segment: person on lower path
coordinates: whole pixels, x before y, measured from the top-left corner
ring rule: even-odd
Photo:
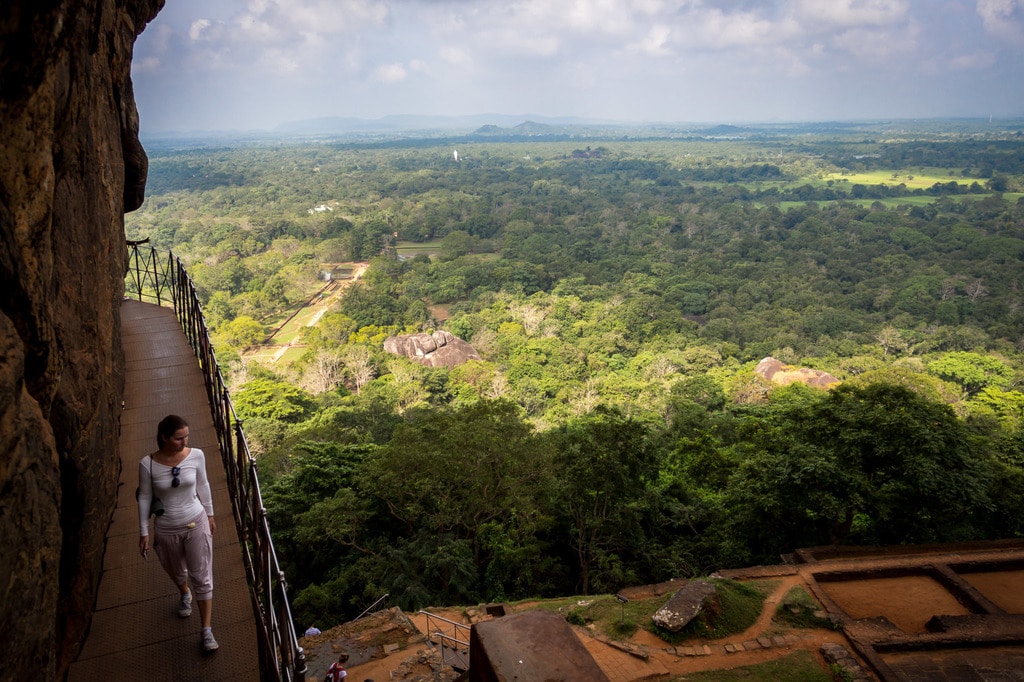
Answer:
[[[185,419],[175,415],[168,415],[159,424],[157,430],[158,450],[140,460],[138,506],[140,529],[139,551],[146,560],[150,549],[149,520],[151,512],[155,515],[153,548],[162,566],[178,588],[180,596],[177,608],[178,617],[187,618],[192,614],[193,599],[199,610],[201,621],[200,645],[204,653],[211,653],[220,648],[212,633],[213,552],[212,536],[216,529],[211,491],[206,471],[205,456],[201,449],[188,447],[189,428]]]
[[[324,679],[324,682],[342,682],[347,676],[347,671],[345,670],[344,665],[349,659],[349,655],[343,652],[339,656],[337,660],[331,664]]]

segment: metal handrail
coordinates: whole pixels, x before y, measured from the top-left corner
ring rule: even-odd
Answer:
[[[234,517],[240,539],[254,613],[257,622],[260,674],[262,682],[304,682],[307,671],[304,650],[299,644],[290,607],[286,579],[276,555],[259,484],[256,464],[247,445],[241,421],[237,416],[211,343],[196,288],[181,261],[170,252],[158,252],[154,247],[142,248],[148,240],[127,241],[128,269],[125,280],[126,296],[173,306],[177,318],[202,370],[214,424],[225,468]]]
[[[469,669],[470,645],[471,628],[467,625],[450,620],[429,612],[421,610],[419,614],[426,617],[426,638],[429,644],[439,644],[442,663],[463,671]],[[434,621],[450,626],[451,635],[445,632],[445,625],[433,626]],[[459,639],[460,634],[466,639]]]
[[[380,597],[368,607],[353,620],[348,622],[353,622],[357,621],[370,612],[382,602],[390,596],[386,593]]]

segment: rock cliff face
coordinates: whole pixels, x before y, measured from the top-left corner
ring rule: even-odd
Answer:
[[[118,318],[125,264],[123,213],[141,204],[147,161],[137,137],[138,123],[129,74],[134,40],[163,4],[163,0],[5,0],[0,6],[0,492],[0,655],[6,679],[59,679],[76,655],[91,616],[106,530],[115,502],[119,475],[117,445],[123,371]]]

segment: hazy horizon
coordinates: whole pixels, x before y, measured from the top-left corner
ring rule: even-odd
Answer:
[[[143,134],[183,131],[271,131],[289,122],[330,117],[376,120],[388,116],[504,116],[510,118],[575,118],[626,123],[750,123],[965,118],[1021,118],[1024,106],[1024,0],[536,0],[219,0],[171,0],[136,42],[133,77]]]

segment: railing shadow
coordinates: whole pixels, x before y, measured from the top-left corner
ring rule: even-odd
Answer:
[[[211,343],[196,288],[180,260],[170,252],[161,252],[146,246],[147,240],[127,241],[128,269],[125,280],[126,297],[173,307],[177,318],[202,370],[209,402],[226,473],[235,522],[239,534],[257,627],[261,678],[264,682],[283,681],[304,682],[307,670],[304,651],[298,643],[287,592],[287,583],[274,548],[259,485],[256,463],[249,450],[241,422],[237,416]]]

